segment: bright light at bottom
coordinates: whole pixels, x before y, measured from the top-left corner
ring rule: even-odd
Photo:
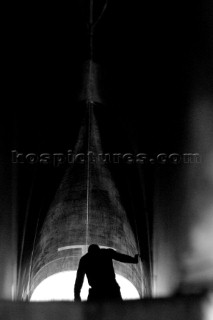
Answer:
[[[203,306],[202,304],[203,318],[205,320],[212,320],[213,318],[213,291],[209,293],[204,301]]]
[[[40,301],[63,300],[74,300],[74,285],[76,277],[76,271],[68,271],[64,272],[57,273],[47,278],[40,283],[36,288],[33,293],[31,297],[31,301]],[[121,291],[122,298],[125,300],[134,299],[138,299],[140,298],[137,290],[131,282],[122,276],[116,274],[116,280],[120,287]],[[89,287],[88,282],[86,276],[85,277],[83,285],[81,292],[81,300],[87,300],[88,293]]]

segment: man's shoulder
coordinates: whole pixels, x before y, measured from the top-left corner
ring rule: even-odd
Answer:
[[[86,261],[88,258],[88,253],[87,253],[80,258],[80,262],[82,263],[86,262]]]
[[[114,249],[110,248],[101,248],[100,251],[100,255],[102,256],[106,256],[111,257],[117,252]],[[80,260],[81,264],[87,263],[87,262],[91,260],[91,257],[89,253],[87,253],[81,257]]]

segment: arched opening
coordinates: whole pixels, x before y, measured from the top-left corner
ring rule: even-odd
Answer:
[[[74,286],[76,275],[76,271],[65,271],[63,272],[57,273],[47,278],[40,283],[35,289],[31,297],[30,301],[51,301],[55,300],[59,301],[64,300],[74,301]],[[125,300],[136,299],[140,299],[139,294],[137,290],[133,284],[128,280],[122,276],[116,274],[116,280],[120,286],[122,298]],[[83,285],[81,292],[81,296],[82,300],[87,300],[89,286],[86,277],[85,277]]]

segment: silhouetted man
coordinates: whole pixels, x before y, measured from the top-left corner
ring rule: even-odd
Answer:
[[[86,274],[90,288],[89,290],[88,301],[107,300],[122,300],[119,286],[116,282],[112,259],[122,262],[127,263],[138,263],[138,254],[133,257],[123,254],[119,253],[112,249],[100,249],[98,245],[94,244],[89,246],[88,253],[83,256],[80,260],[77,273],[74,290],[75,301],[81,301],[80,294],[81,289],[83,284],[85,274]]]

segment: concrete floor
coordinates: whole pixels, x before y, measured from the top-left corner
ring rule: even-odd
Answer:
[[[61,320],[81,320],[85,319],[96,320],[137,320],[135,319],[148,320],[198,320],[203,319],[202,314],[202,309],[204,298],[205,297],[197,295],[195,296],[182,296],[170,298],[152,299],[147,299],[135,301],[127,301],[115,304],[114,303],[100,304],[93,304],[86,302],[82,303],[64,302],[45,302],[37,303],[0,301],[0,319],[9,320],[30,320],[45,320],[49,319],[54,320],[60,319]]]

